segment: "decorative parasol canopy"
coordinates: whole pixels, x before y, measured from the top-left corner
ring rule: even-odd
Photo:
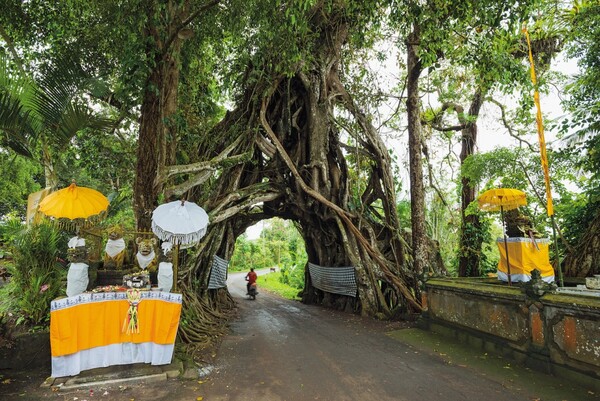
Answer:
[[[494,189],[490,189],[479,196],[478,203],[481,210],[488,211],[500,211],[503,225],[504,225],[504,211],[515,209],[520,206],[523,206],[527,204],[526,195],[524,192],[516,189],[506,188],[498,188]],[[509,258],[507,239],[506,232],[503,227],[506,260],[508,285],[510,286],[512,281],[511,276],[511,270]]]
[[[60,219],[76,220],[81,219],[86,220],[92,218],[97,218],[107,211],[109,203],[108,199],[101,193],[93,189],[85,187],[79,187],[73,182],[70,186],[52,193],[43,199],[39,205],[39,211],[49,217]]]
[[[153,211],[152,218],[152,230],[157,237],[164,241],[168,241],[174,244],[186,246],[197,243],[206,233],[209,220],[208,215],[204,209],[192,202],[179,200],[160,205]]]
[[[491,211],[510,210],[515,209],[520,206],[525,206],[527,203],[526,194],[522,191],[516,189],[506,188],[495,188],[487,191],[480,195],[478,199],[479,208],[485,211]]]

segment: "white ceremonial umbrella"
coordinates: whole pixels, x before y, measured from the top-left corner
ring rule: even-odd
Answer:
[[[199,242],[202,237],[206,234],[209,219],[208,215],[204,209],[194,203],[183,200],[179,200],[160,205],[153,211],[152,218],[152,231],[158,238],[164,241],[168,241],[174,244],[173,266],[174,284],[173,288],[176,289],[177,275],[177,263],[179,247],[191,246]]]

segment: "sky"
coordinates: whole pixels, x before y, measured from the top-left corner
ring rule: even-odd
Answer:
[[[264,224],[264,220],[260,222],[247,228],[246,230],[246,234],[248,238],[248,239],[253,240],[258,239],[262,230]]]

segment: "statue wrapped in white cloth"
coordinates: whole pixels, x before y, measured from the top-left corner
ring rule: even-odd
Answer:
[[[166,260],[160,262],[158,268],[158,288],[165,292],[170,292],[173,285],[173,275],[172,250],[173,245],[169,242],[163,242],[161,245],[162,250]]]
[[[66,294],[70,297],[80,294],[86,291],[89,283],[88,269],[89,267],[87,263],[87,249],[85,246],[85,239],[77,236],[70,239],[68,243],[69,248],[67,252],[70,263],[67,278],[67,285]]]

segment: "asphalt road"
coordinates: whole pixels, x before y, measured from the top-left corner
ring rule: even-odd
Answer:
[[[449,346],[447,340],[400,323],[382,322],[285,300],[260,289],[256,300],[247,300],[244,273],[232,273],[229,278],[228,288],[238,303],[241,317],[232,323],[230,335],[225,337],[209,369],[210,374],[198,380],[171,379],[165,382],[92,388],[73,391],[54,391],[38,386],[49,371],[47,366],[21,377],[2,377],[10,383],[0,383],[0,400],[35,400],[44,399],[90,401],[98,399],[122,401],[182,401],[186,400],[221,401],[263,401],[346,400],[451,401],[480,400],[503,401],[578,401],[597,400],[598,396],[590,391],[548,376],[517,367],[499,357],[481,355],[481,351]]]
[[[506,373],[501,371],[498,378],[490,373],[451,363],[437,353],[421,351],[386,334],[392,330],[402,328],[395,325],[284,300],[260,290],[256,301],[244,299],[245,287],[243,275],[232,274],[228,287],[239,303],[241,318],[232,325],[232,333],[222,342],[213,376],[203,389],[206,400],[257,400],[270,401],[289,400],[383,400],[430,401],[487,400],[507,401],[524,400],[542,400],[536,389],[507,384]],[[556,394],[557,400],[575,400],[580,398],[566,398],[563,394]]]

